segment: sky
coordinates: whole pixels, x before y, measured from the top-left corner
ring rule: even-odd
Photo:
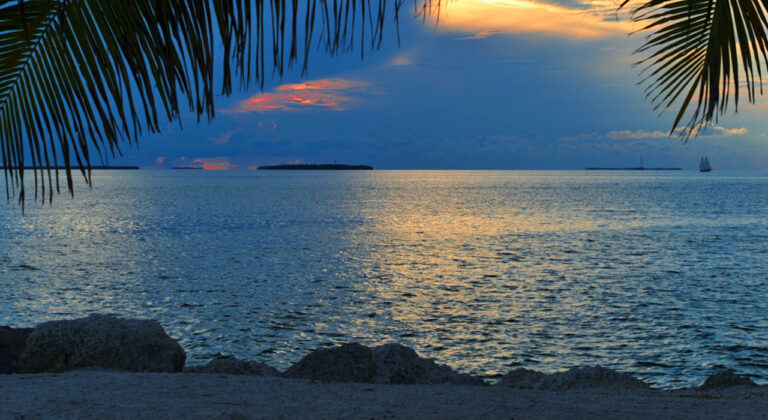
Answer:
[[[122,156],[109,162],[157,169],[183,166],[243,170],[279,163],[326,163],[369,164],[378,169],[581,169],[592,166],[638,166],[642,157],[645,166],[696,168],[701,155],[707,155],[715,169],[768,170],[768,98],[759,98],[755,106],[742,102],[737,115],[731,110],[708,131],[686,142],[668,134],[676,113],[655,111],[644,95],[633,51],[643,42],[642,34],[629,35],[636,29],[611,1],[454,0],[442,8],[439,23],[414,19],[408,10],[400,17],[400,47],[393,30],[385,34],[382,49],[368,52],[361,61],[359,51],[335,57],[314,53],[305,78],[298,67],[266,82],[263,92],[256,87],[216,99],[216,119],[197,123],[191,112],[178,123],[168,123],[159,134],[141,136],[138,147],[125,146]]]

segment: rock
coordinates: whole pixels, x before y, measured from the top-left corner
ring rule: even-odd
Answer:
[[[25,347],[27,339],[34,329],[28,328],[13,328],[5,326],[0,326],[0,374],[20,373],[20,357]]]
[[[371,349],[357,343],[349,343],[333,348],[316,350],[303,357],[300,361],[293,365],[283,375],[290,378],[301,378],[324,382],[371,382],[376,370],[372,355]]]
[[[758,385],[748,378],[744,376],[737,375],[733,370],[724,370],[708,377],[702,385],[697,389],[702,390],[709,390],[720,389],[743,386],[744,387],[757,387]]]
[[[442,384],[485,385],[484,381],[480,378],[465,374],[461,374],[454,371],[448,366],[440,365],[429,359],[419,357],[413,349],[394,343],[379,346],[372,349],[373,360],[376,367],[376,373],[372,379],[373,383],[390,384]]]
[[[634,389],[650,388],[648,384],[625,373],[602,367],[577,367],[564,372],[560,372],[548,375],[538,372],[525,369],[515,369],[502,378],[499,385],[515,388],[520,388],[561,391],[565,390],[595,388]]]
[[[449,367],[437,364],[431,360],[419,357],[414,350],[398,344],[388,344],[371,348],[352,342],[335,348],[318,350],[309,354],[288,369],[284,376],[292,378],[301,378],[329,382],[352,382],[390,384],[440,384],[444,383],[459,384],[484,385],[482,379],[455,372]]]
[[[176,341],[169,337],[157,322],[152,320],[142,320],[122,319],[109,315],[92,315],[82,319],[48,322],[38,325],[27,340],[26,347],[20,358],[22,372],[28,373],[43,372],[60,372],[86,368],[97,368],[146,372],[180,372],[183,368],[186,356],[184,351]]]
[[[500,379],[498,385],[512,388],[523,389],[538,389],[539,385],[547,376],[546,374],[536,371],[523,368],[518,368],[511,371]]]
[[[573,368],[565,372],[561,372],[549,375],[543,380],[544,389],[561,390],[593,388],[616,388],[620,389],[645,388],[649,388],[648,384],[628,374],[598,366],[593,367],[581,367]]]
[[[272,367],[260,362],[246,361],[233,358],[220,358],[212,360],[207,365],[187,367],[184,372],[190,373],[204,373],[221,374],[244,375],[267,376],[281,376],[281,372]]]

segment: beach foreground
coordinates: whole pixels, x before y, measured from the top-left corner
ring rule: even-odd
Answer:
[[[0,375],[0,418],[21,419],[48,418],[152,419],[161,418],[354,418],[367,419],[398,418],[659,418],[768,418],[768,387],[750,388],[734,387],[715,391],[675,390],[590,389],[557,392],[553,391],[525,390],[491,386],[447,385],[381,385],[352,383],[332,384],[274,377],[186,373],[134,373],[111,371],[76,371],[58,374],[32,374]]]

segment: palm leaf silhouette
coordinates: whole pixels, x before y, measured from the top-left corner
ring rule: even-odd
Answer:
[[[754,103],[757,92],[762,93],[762,71],[768,60],[768,22],[765,3],[753,0],[651,0],[634,7],[631,12],[634,20],[642,24],[641,30],[648,33],[645,43],[637,52],[646,56],[639,63],[643,68],[646,95],[653,101],[656,109],[666,110],[677,107],[677,113],[670,133],[677,131],[686,140],[714,121],[728,109],[731,98],[736,112],[742,91],[746,92],[749,102]],[[687,123],[680,125],[687,114]],[[627,6],[628,0],[620,6]]]
[[[67,189],[74,195],[72,168],[78,166],[87,184],[91,184],[91,164],[96,157],[103,161],[120,154],[120,144],[135,142],[140,134],[158,132],[160,123],[177,120],[184,105],[200,117],[214,118],[214,91],[221,82],[221,93],[229,96],[235,82],[244,88],[254,81],[263,87],[264,80],[298,63],[306,74],[311,49],[318,47],[333,55],[359,44],[361,52],[382,45],[386,16],[394,16],[395,26],[404,0],[113,0],[0,0],[0,151],[5,175],[7,199],[17,195],[23,207],[26,196],[24,167],[34,169],[35,199],[52,200],[54,191],[60,192],[59,165],[63,170]],[[416,14],[429,11],[430,0],[414,5]],[[223,48],[223,60],[214,55]]]

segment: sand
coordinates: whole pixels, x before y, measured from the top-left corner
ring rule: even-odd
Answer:
[[[597,389],[558,392],[552,391],[522,390],[491,386],[445,385],[391,385],[311,383],[305,380],[253,376],[186,373],[131,373],[111,371],[78,371],[58,374],[0,375],[0,419],[19,419],[55,418],[136,419],[178,418],[185,419],[227,419],[274,418],[297,419],[324,418],[380,419],[399,418],[501,418],[505,419],[576,418],[693,418],[697,419],[718,418],[768,418],[768,387],[752,388],[732,388],[711,391],[677,390],[673,391]]]

